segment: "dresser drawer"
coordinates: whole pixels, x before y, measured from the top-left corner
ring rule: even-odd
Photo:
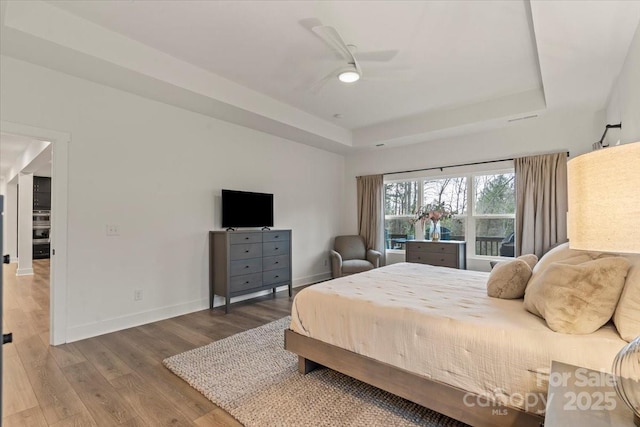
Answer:
[[[230,260],[235,260],[253,258],[258,258],[262,257],[262,243],[255,243],[253,244],[238,244],[230,246]]]
[[[231,293],[235,293],[241,291],[261,287],[263,283],[262,277],[262,273],[257,273],[255,274],[251,274],[231,277],[229,284]]]
[[[458,251],[458,245],[454,244],[441,243],[435,242],[407,242],[407,250],[409,251],[439,253],[443,253],[456,254]]]
[[[280,255],[282,256],[265,257],[262,261],[262,270],[267,271],[276,269],[289,268],[289,255]]]
[[[262,253],[264,257],[270,256],[289,255],[289,241],[282,241],[280,242],[267,242],[263,243],[262,248]]]
[[[283,269],[274,270],[263,272],[262,279],[263,285],[267,285],[279,283],[285,281],[289,281],[289,271],[288,267]]]
[[[407,254],[407,262],[420,263],[424,264],[428,264],[436,266],[442,266],[447,267],[458,268],[457,258],[456,254],[449,254],[445,253],[441,254],[426,252],[412,252]]]
[[[239,233],[232,232],[229,236],[229,243],[233,245],[237,244],[262,243],[262,234],[258,232],[246,233],[245,232]]]
[[[290,232],[288,231],[265,231],[267,232],[263,232],[263,242],[289,241],[290,239]]]
[[[245,275],[247,274],[258,273],[262,271],[262,258],[250,258],[249,259],[245,259],[233,261],[230,262],[230,276]]]

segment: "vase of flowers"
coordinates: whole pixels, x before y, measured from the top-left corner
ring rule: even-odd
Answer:
[[[453,214],[452,209],[441,202],[435,202],[419,207],[416,213],[416,217],[411,222],[415,224],[420,223],[420,226],[424,229],[426,221],[429,221],[429,230],[428,237],[433,241],[438,241],[441,235],[440,220],[450,218]]]

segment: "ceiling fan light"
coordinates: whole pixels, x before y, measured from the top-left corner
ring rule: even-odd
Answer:
[[[338,78],[341,82],[346,83],[352,83],[357,81],[360,79],[360,75],[357,71],[351,70],[346,70],[348,71],[343,71],[338,74]]]

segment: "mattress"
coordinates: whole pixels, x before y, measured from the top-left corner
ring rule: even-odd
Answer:
[[[483,403],[476,396],[535,413],[544,413],[549,368],[553,360],[601,371],[609,372],[614,356],[625,344],[612,324],[607,324],[594,333],[586,335],[568,335],[554,332],[547,327],[544,320],[526,311],[521,300],[507,300],[491,298],[486,295],[488,273],[409,263],[400,263],[318,284],[304,289],[297,294],[293,302],[291,328],[295,332],[351,351],[417,374],[474,393],[464,404],[474,405]]]

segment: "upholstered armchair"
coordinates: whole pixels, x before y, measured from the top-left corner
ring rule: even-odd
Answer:
[[[333,250],[331,250],[331,257],[332,275],[334,278],[378,268],[380,264],[381,253],[372,249],[367,250],[365,245],[364,238],[358,235],[351,235],[347,236],[336,236]]]

